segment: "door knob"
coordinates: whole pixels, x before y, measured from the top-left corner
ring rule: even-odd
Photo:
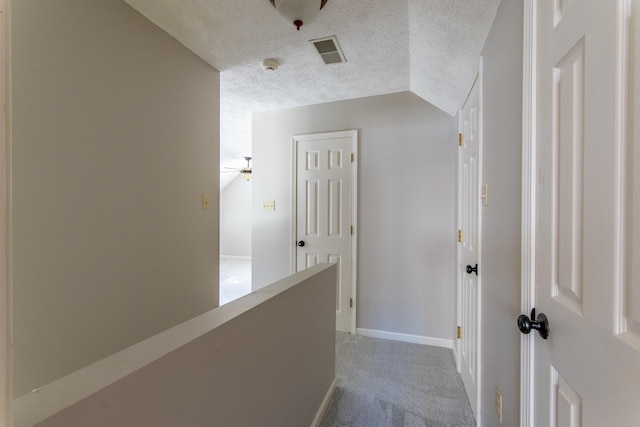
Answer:
[[[544,313],[539,313],[536,319],[535,314],[535,307],[531,312],[531,318],[530,318],[523,314],[519,316],[517,321],[519,330],[524,334],[529,334],[533,328],[533,330],[537,330],[539,334],[543,339],[547,339],[549,335],[550,326],[547,318]]]
[[[476,276],[478,275],[478,264],[477,264],[473,267],[472,267],[469,265],[466,266],[466,271],[469,275],[470,274],[473,272],[475,272]]]
[[[301,240],[302,241],[298,241],[297,244],[297,246],[302,247],[306,246],[305,245],[305,242]]]

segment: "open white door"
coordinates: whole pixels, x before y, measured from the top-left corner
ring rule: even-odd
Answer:
[[[640,0],[538,0],[534,40],[537,44],[537,78],[536,179],[537,191],[535,215],[536,239],[535,264],[535,298],[536,318],[544,311],[549,322],[550,335],[545,341],[534,329],[528,338],[534,342],[532,410],[532,419],[524,419],[523,424],[538,426],[639,426],[640,420],[640,216]],[[540,326],[543,319],[521,318],[521,330]]]
[[[481,174],[481,150],[482,124],[480,91],[481,81],[481,74],[479,73],[459,115],[460,121],[458,156],[458,263],[457,267],[458,321],[458,367],[473,412],[479,425],[480,367],[480,275],[482,270],[480,266],[481,214],[480,178]]]
[[[294,264],[297,272],[322,262],[338,263],[338,272],[336,311],[336,330],[355,333],[356,237],[355,239],[357,189],[355,160],[357,147],[357,130],[294,136],[295,187],[294,191],[295,199],[294,207],[295,231]]]

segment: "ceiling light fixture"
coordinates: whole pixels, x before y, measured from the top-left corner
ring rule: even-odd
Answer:
[[[320,10],[324,7],[328,0],[269,0],[272,4],[284,18],[293,23],[298,31],[305,21],[307,23],[311,22]]]
[[[244,158],[247,162],[247,166],[241,169],[240,171],[241,177],[247,181],[250,181],[252,177],[252,169],[250,165],[251,157],[248,156]]]
[[[250,162],[252,158],[253,157],[247,156],[243,158],[247,161],[247,166],[242,168],[234,168],[226,167],[224,168],[229,170],[225,171],[221,171],[221,173],[235,173],[239,172],[241,177],[247,181],[250,181],[252,176],[252,169],[250,165]]]

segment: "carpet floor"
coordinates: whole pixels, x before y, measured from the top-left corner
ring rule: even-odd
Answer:
[[[251,258],[247,258],[231,256],[220,255],[219,271],[220,275],[219,286],[219,305],[223,305],[247,294],[251,292]]]
[[[464,427],[475,427],[476,423],[463,386],[461,378],[456,369],[452,351],[444,348],[370,338],[338,332],[336,338],[336,364],[337,388],[323,421],[321,427]]]

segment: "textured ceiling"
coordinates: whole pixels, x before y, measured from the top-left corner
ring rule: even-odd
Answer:
[[[298,31],[279,15],[268,0],[124,0],[221,72],[221,166],[241,167],[245,165],[243,157],[251,153],[251,112],[313,104],[410,90],[447,113],[454,115],[469,88],[477,60],[501,0],[330,0],[313,22],[307,23]],[[325,65],[308,40],[336,35],[347,61],[341,64]],[[277,58],[281,65],[276,72],[268,72],[262,68],[264,58]],[[237,174],[223,174],[221,180],[223,186]]]

